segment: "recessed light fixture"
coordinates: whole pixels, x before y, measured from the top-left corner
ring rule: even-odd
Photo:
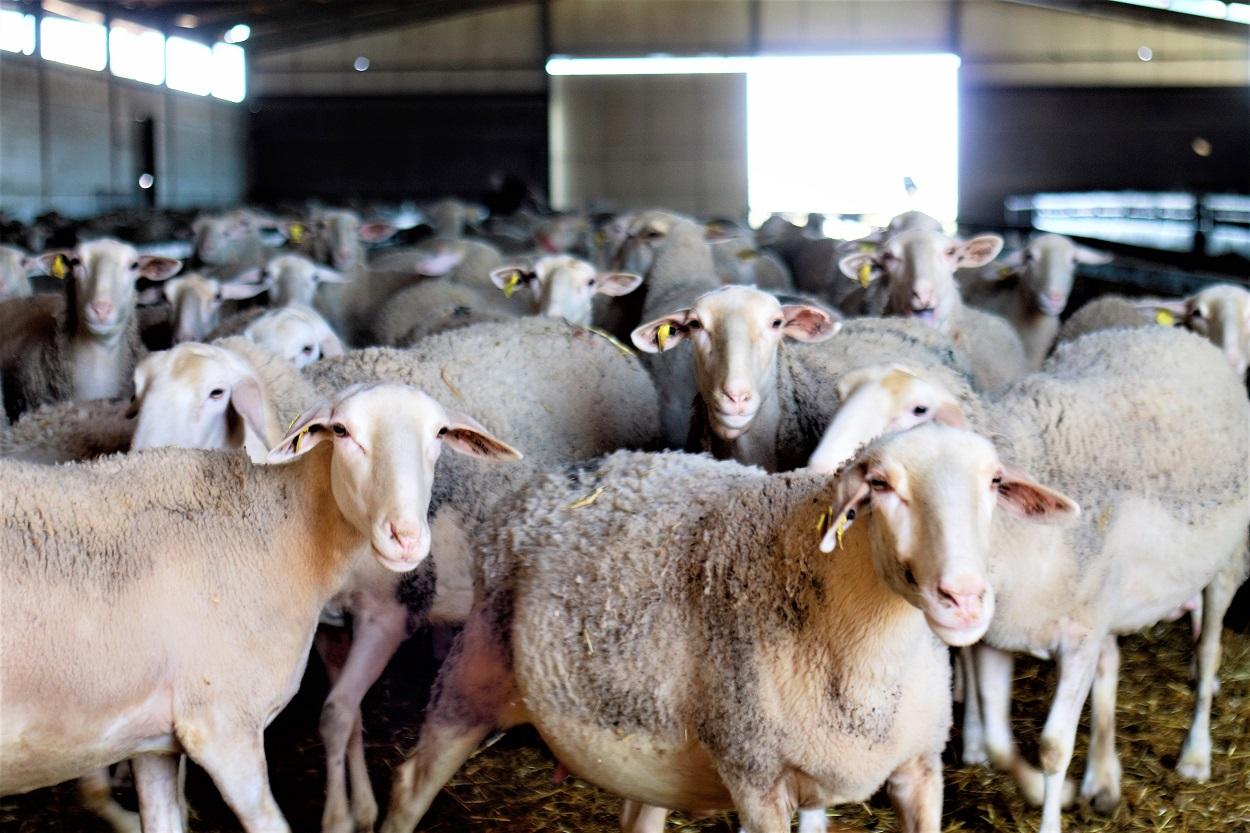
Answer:
[[[370,61],[368,57],[362,56],[358,56],[353,63],[353,68],[359,72],[363,72],[369,69],[370,65]]]
[[[1152,60],[1153,56],[1153,51],[1149,46],[1143,45],[1137,49],[1136,54],[1139,59],[1144,62],[1148,62]]]
[[[139,187],[144,190],[150,189],[154,183],[154,178],[152,174],[148,173],[142,173],[138,180]]]

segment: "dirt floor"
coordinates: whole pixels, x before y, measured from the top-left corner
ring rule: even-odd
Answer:
[[[1213,718],[1213,778],[1206,786],[1184,782],[1172,772],[1193,705],[1188,669],[1188,625],[1182,621],[1124,640],[1118,716],[1119,749],[1124,767],[1123,801],[1111,818],[1080,809],[1069,813],[1067,829],[1111,833],[1175,831],[1179,833],[1244,833],[1250,830],[1250,635],[1224,631],[1223,691],[1217,698]],[[535,733],[517,729],[471,759],[435,802],[420,830],[442,833],[484,831],[503,833],[571,832],[602,833],[616,830],[618,799],[576,778],[553,784],[554,763]],[[270,775],[277,798],[296,833],[315,833],[319,829],[324,765],[316,728],[319,705],[326,691],[325,677],[314,659],[300,693],[267,733]],[[365,703],[366,737],[378,800],[385,807],[390,771],[415,738],[432,671],[428,661],[429,639],[420,635],[408,644]],[[1009,779],[985,769],[958,765],[958,727],[946,752],[945,831],[1037,830],[1038,813],[1022,803]],[[0,800],[0,832],[11,833],[108,833],[109,829],[80,808],[73,784]],[[1023,659],[1017,665],[1015,724],[1025,753],[1033,758],[1054,676],[1051,665]],[[193,768],[188,781],[195,833],[235,833],[241,829],[204,774]],[[880,795],[870,803],[832,809],[839,822],[855,829],[897,830],[888,802]],[[727,814],[697,821],[677,816],[669,823],[669,831],[737,831]],[[1071,772],[1078,778],[1083,766],[1085,725]],[[117,790],[124,804],[134,800],[127,790]]]

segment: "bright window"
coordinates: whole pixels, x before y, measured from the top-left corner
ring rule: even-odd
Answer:
[[[245,98],[246,84],[246,76],[244,51],[241,47],[224,43],[218,43],[212,49],[212,93],[215,97],[234,102],[240,102]]]
[[[120,21],[112,25],[109,45],[111,70],[115,75],[151,84],[162,84],[165,76],[165,36],[159,31]]]
[[[14,52],[29,55],[33,54],[35,47],[35,19],[33,15],[27,15],[16,11],[0,10],[0,50]]]
[[[213,89],[213,51],[208,45],[180,37],[169,37],[166,42],[166,83],[172,89],[200,95],[208,95]]]
[[[748,70],[748,172],[749,202],[753,217],[760,220],[772,212],[859,214],[871,225],[883,225],[893,216],[908,210],[922,210],[946,224],[953,224],[957,211],[958,113],[957,84],[958,58],[952,54],[924,55],[852,56],[760,59]]]
[[[40,26],[40,54],[45,59],[92,70],[103,70],[107,63],[106,29],[103,25],[60,17],[48,16],[42,19]]]

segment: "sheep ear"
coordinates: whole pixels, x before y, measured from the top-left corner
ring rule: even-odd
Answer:
[[[1133,306],[1145,316],[1156,323],[1165,326],[1175,326],[1185,322],[1189,314],[1188,306],[1185,299],[1164,300],[1160,299],[1133,302]]]
[[[457,412],[447,411],[448,424],[440,433],[440,439],[450,448],[462,454],[494,462],[508,462],[522,459],[522,453],[494,437],[479,423],[471,417]]]
[[[222,284],[219,291],[222,299],[229,300],[241,300],[254,297],[268,290],[267,284],[261,283],[254,283],[232,282]]]
[[[35,267],[38,271],[31,272],[36,275],[47,275],[61,280],[72,274],[75,257],[71,250],[62,249],[46,252],[35,258]]]
[[[493,284],[504,292],[505,296],[509,297],[522,284],[529,285],[537,281],[536,273],[523,265],[514,264],[497,268],[491,271],[490,278]]]
[[[1094,249],[1080,245],[1076,245],[1074,257],[1077,263],[1092,265],[1101,265],[1109,263],[1114,260],[1114,255],[1110,253]]]
[[[347,283],[351,281],[351,277],[331,268],[323,266],[318,266],[314,273],[319,283]]]
[[[244,377],[233,386],[230,397],[230,406],[254,434],[267,444],[273,441],[267,430],[265,397],[262,390],[256,379],[249,377]]]
[[[642,276],[633,273],[619,272],[608,273],[601,272],[595,275],[595,289],[597,293],[609,296],[617,297],[629,294],[635,290],[641,285],[643,280]]]
[[[836,496],[824,519],[825,530],[819,546],[821,552],[830,553],[839,544],[841,537],[861,513],[867,510],[870,492],[863,463],[845,469],[839,477],[836,492]]]
[[[340,338],[328,326],[324,326],[321,330],[318,344],[320,349],[322,358],[333,358],[344,354],[344,349]]]
[[[460,264],[464,257],[464,252],[451,249],[423,255],[418,258],[415,265],[415,272],[423,276],[434,277],[448,274]]]
[[[161,285],[157,291],[161,293],[166,301],[171,305],[175,304],[179,291],[185,284],[186,278],[176,278],[168,281]],[[144,294],[140,292],[140,297]]]
[[[842,322],[833,318],[828,312],[812,305],[796,305],[781,306],[784,323],[782,331],[785,336],[801,342],[820,342],[832,337],[842,328]]]
[[[398,229],[393,224],[382,222],[361,223],[358,233],[359,240],[366,243],[380,243],[385,241],[397,233]]]
[[[331,403],[325,400],[297,417],[285,435],[268,453],[267,463],[283,463],[300,456],[331,436],[328,427],[331,414]]]
[[[167,257],[148,255],[139,256],[139,276],[152,281],[163,281],[175,275],[182,268],[182,261]]]
[[[997,235],[982,235],[963,242],[959,244],[956,255],[956,263],[959,268],[975,268],[983,266],[991,262],[1000,253],[1004,243],[1003,238]]]
[[[658,353],[670,349],[685,340],[689,333],[688,323],[698,320],[693,309],[685,308],[636,328],[631,334],[631,340],[640,351],[651,353]]]
[[[856,281],[864,286],[884,275],[877,258],[876,250],[853,253],[842,258],[838,265],[840,271],[846,278]]]
[[[1008,468],[1004,470],[998,488],[998,502],[1008,513],[1024,519],[1039,522],[1057,522],[1080,516],[1080,507],[1076,502],[1061,493],[1038,484],[1020,471]]]

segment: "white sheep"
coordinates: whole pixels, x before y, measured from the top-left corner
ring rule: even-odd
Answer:
[[[173,342],[178,343],[201,340],[218,327],[221,321],[223,307],[226,302],[252,298],[266,291],[269,287],[262,283],[223,282],[194,273],[167,280],[162,286],[163,296],[170,306],[173,326]]]
[[[344,350],[341,340],[324,319],[312,309],[299,304],[291,304],[262,314],[247,323],[242,332],[244,338],[280,356],[293,364],[297,368],[302,368],[321,359],[342,355]]]
[[[1250,366],[1250,290],[1241,285],[1222,283],[1208,286],[1191,296],[1175,301],[1141,301],[1136,305],[1152,315],[1160,311],[1172,313],[1181,325],[1207,338],[1221,350],[1236,372],[1244,376]]]
[[[128,415],[128,403],[97,400],[86,402],[62,402],[47,404],[25,412],[20,419],[0,433],[0,456],[33,463],[48,464],[86,460],[128,450],[134,426]]]
[[[601,298],[616,298],[633,292],[643,283],[642,275],[626,272],[599,272],[591,263],[569,255],[547,255],[536,259],[531,263],[511,263],[492,270],[490,276],[492,283],[508,297],[521,288],[530,296],[533,314],[565,319],[573,324],[586,326],[591,324],[596,301]]]
[[[688,450],[702,450],[774,471],[796,468],[807,459],[839,402],[836,391],[841,377],[857,368],[892,360],[916,362],[938,374],[970,404],[975,400],[966,372],[949,339],[937,331],[913,321],[878,319],[835,321],[825,310],[810,304],[782,304],[773,295],[748,287],[726,287],[698,296],[690,307],[671,309],[635,330],[632,341],[643,352],[671,351],[689,343],[692,358],[685,383],[694,389],[685,412]],[[810,343],[790,346],[783,343],[788,340]]]
[[[183,752],[206,769],[247,830],[290,831],[268,788],[262,732],[298,686],[319,612],[355,563],[357,551],[370,545],[376,559],[391,570],[410,570],[424,559],[431,545],[426,511],[440,449],[493,460],[517,459],[517,452],[419,391],[399,386],[376,386],[352,391],[305,412],[270,457],[290,465],[256,467],[238,455],[170,449],[54,468],[1,461],[5,509],[0,515],[0,575],[29,591],[0,597],[0,613],[5,621],[41,621],[43,625],[8,634],[0,665],[0,759],[0,794],[14,794],[53,784],[124,758],[133,759],[144,829],[183,831],[174,753]],[[92,621],[92,640],[81,639],[79,624]],[[63,719],[71,703],[75,720]]]
[[[1055,234],[1046,234],[1034,238],[1023,248],[1000,261],[978,270],[965,282],[964,299],[971,305],[985,309],[1003,317],[1014,326],[1023,344],[1031,366],[1035,369],[1041,365],[1056,340],[1060,327],[1060,317],[1067,305],[1079,264],[1106,264],[1113,256],[1077,244],[1069,238]]]
[[[431,335],[489,322],[494,323],[511,320],[519,316],[515,312],[501,305],[497,292],[489,294],[479,288],[465,285],[446,277],[421,280],[396,294],[378,311],[371,329],[374,341],[381,346],[409,347]]]
[[[194,238],[192,252],[202,271],[214,278],[230,280],[251,269],[262,266],[270,256],[271,250],[261,237],[261,230],[282,228],[281,222],[247,210],[236,210],[220,214],[201,214],[192,223]]]
[[[1057,338],[1057,344],[1073,341],[1084,335],[1106,329],[1148,326],[1152,320],[1129,299],[1118,295],[1103,295],[1089,301],[1076,310],[1061,326]]]
[[[793,291],[794,285],[788,268],[779,256],[769,251],[760,251],[749,237],[732,236],[727,238],[712,240],[711,245],[716,272],[722,283],[755,286],[765,289],[781,291]]]
[[[46,272],[65,281],[65,296],[34,296],[0,303],[0,331],[5,332],[5,342],[0,351],[0,369],[8,412],[12,417],[38,404],[66,400],[79,401],[125,397],[129,392],[130,372],[143,353],[135,313],[135,282],[141,278],[160,281],[171,277],[181,266],[180,260],[140,254],[130,245],[115,240],[103,239],[80,244],[74,250],[49,252],[39,258]]]
[[[954,275],[956,268],[980,268],[993,260],[1003,246],[1002,238],[991,234],[960,241],[932,231],[915,229],[892,235],[875,250],[856,252],[841,259],[839,266],[845,277],[859,282],[866,291],[862,304],[853,312],[913,317],[947,334],[968,355],[977,381],[984,390],[993,390],[1028,372],[1028,360],[1021,342],[1010,323],[995,315],[964,305]]]
[[[472,544],[483,555],[472,612],[437,680],[416,750],[396,772],[384,833],[409,833],[445,784],[485,737],[495,730],[532,722],[565,768],[631,800],[703,814],[732,807],[746,833],[786,833],[795,810],[866,800],[886,784],[904,830],[935,833],[941,828],[941,755],[950,725],[950,672],[945,643],[967,645],[986,631],[992,611],[983,550],[925,547],[926,537],[906,534],[947,504],[953,469],[972,471],[953,487],[981,499],[979,513],[963,516],[986,527],[1000,509],[1035,519],[1063,512],[1070,504],[1016,472],[1005,475],[1003,496],[996,501],[991,483],[1002,467],[990,442],[967,432],[932,425],[882,440],[837,480],[805,473],[769,476],[758,469],[684,454],[619,454],[533,478],[473,531]],[[627,815],[625,830],[646,830]]]
[[[33,257],[18,249],[7,246],[0,246],[0,301],[32,295],[30,277],[45,273],[42,265],[37,258]]]
[[[1194,717],[1177,766],[1181,776],[1204,781],[1210,773],[1209,717],[1219,654],[1220,624],[1234,592],[1247,571],[1246,528],[1250,521],[1250,406],[1240,380],[1212,346],[1176,328],[1151,327],[1102,331],[1061,346],[1040,372],[1015,382],[987,404],[986,425],[994,432],[1008,462],[1034,469],[1084,507],[1081,523],[1054,533],[997,526],[989,546],[1005,558],[991,574],[998,603],[985,645],[1056,658],[1060,678],[1041,742],[1041,777],[1020,759],[1009,728],[1010,658],[978,648],[979,691],[984,710],[984,742],[991,762],[1015,772],[1027,797],[1043,804],[1042,831],[1058,833],[1067,770],[1082,705],[1093,687],[1093,730],[1090,759],[1080,794],[1105,812],[1120,800],[1119,766],[1114,747],[1114,703],[1118,656],[1114,639],[1165,618],[1202,590],[1204,626],[1198,650],[1198,686]],[[878,402],[906,390],[897,378],[889,390],[880,385]],[[813,459],[813,468],[828,471],[837,461]],[[1021,552],[1032,553],[1027,566],[1013,559]],[[881,420],[891,416],[888,408],[876,409]],[[1221,437],[1220,444],[1201,441],[1202,437]],[[981,738],[968,737],[966,743],[975,748]],[[894,413],[912,405],[909,396]]]

